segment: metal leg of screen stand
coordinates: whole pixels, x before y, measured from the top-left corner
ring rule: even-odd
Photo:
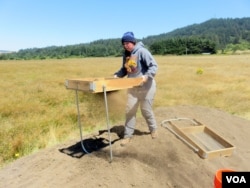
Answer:
[[[106,86],[103,85],[103,90],[105,103],[106,115],[107,127],[109,138],[110,155],[110,163],[111,163],[113,158],[112,151],[111,137],[110,130],[109,116],[108,109],[107,95],[106,92]]]
[[[106,115],[107,127],[109,138],[110,155],[110,161],[111,163],[113,158],[112,151],[111,137],[110,130],[110,125],[109,121],[108,106],[106,90],[106,86],[103,86],[104,99],[105,103]],[[75,90],[76,96],[76,102],[78,117],[78,124],[80,132],[81,144],[81,146],[83,150],[86,154],[90,154],[89,153],[84,146],[83,141],[82,132],[82,128],[80,114],[79,99],[78,94],[78,90],[79,89]]]
[[[85,148],[83,143],[82,130],[81,120],[80,115],[79,100],[78,94],[78,90],[75,90],[76,92],[75,91],[76,95],[76,102],[78,117],[78,124],[80,132],[81,144],[81,146],[83,150],[86,154],[90,154],[89,153]]]

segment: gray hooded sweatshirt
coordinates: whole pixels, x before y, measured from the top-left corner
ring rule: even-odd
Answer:
[[[158,67],[158,66],[155,60],[150,52],[145,48],[143,43],[142,42],[138,42],[133,50],[130,54],[124,53],[123,56],[123,63],[121,68],[118,72],[114,73],[119,77],[123,77],[127,75],[128,78],[140,77],[144,75],[147,76],[152,79],[156,74]]]

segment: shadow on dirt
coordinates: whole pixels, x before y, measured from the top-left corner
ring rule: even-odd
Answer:
[[[108,130],[99,130],[99,134],[97,135],[92,136],[91,138],[87,138],[81,141],[80,141],[73,145],[66,148],[59,149],[59,151],[72,157],[76,158],[80,158],[87,154],[97,151],[108,146],[109,146],[109,139],[107,136]],[[111,128],[110,131],[111,134],[115,134],[117,138],[113,140],[111,140],[111,144],[113,144],[117,141],[121,139],[123,137],[124,127],[123,125],[119,125]],[[87,151],[86,153],[84,150],[84,148]]]
[[[80,141],[73,145],[66,148],[59,149],[60,152],[68,155],[75,158],[80,158],[87,154],[97,151],[98,151],[108,146],[109,146],[108,130],[99,130],[99,134],[97,135],[92,136],[91,138],[87,138],[81,141]],[[123,125],[119,125],[111,128],[110,131],[111,134],[115,134],[116,139],[112,140],[111,139],[111,144],[113,144],[123,138],[124,128],[124,126]],[[150,134],[147,132],[142,132],[136,129],[135,130],[134,135],[143,136],[141,135]]]
[[[87,154],[91,153],[95,151],[97,151],[109,145],[109,141],[107,139],[103,138],[87,138],[89,139],[85,139],[81,142],[78,142],[75,144],[66,148],[59,149],[59,151],[72,157],[76,158],[80,158]],[[86,153],[83,149],[84,146],[85,150],[89,153]],[[111,142],[112,145],[115,142]],[[83,147],[82,146],[83,143]]]
[[[104,134],[109,132],[107,131],[109,130],[99,130],[99,134],[94,136],[90,138],[87,138],[73,145],[66,148],[59,149],[59,151],[72,157],[76,158],[80,158],[87,154],[97,151],[108,146],[109,146],[109,139],[104,137]],[[114,127],[110,129],[110,133],[114,133],[119,137],[116,139],[111,141],[111,144],[113,144],[117,141],[121,139],[122,137],[121,133],[123,132],[123,126],[114,126]]]

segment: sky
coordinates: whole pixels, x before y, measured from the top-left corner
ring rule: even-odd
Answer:
[[[0,50],[17,51],[21,49],[34,48],[41,48],[51,46],[64,46],[90,42],[101,39],[121,38],[124,33],[128,31],[132,31],[137,39],[141,39],[153,35],[157,35],[170,32],[176,29],[188,26],[189,25],[201,23],[213,18],[237,18],[250,17],[250,0],[154,0],[123,0],[49,0],[0,0]]]

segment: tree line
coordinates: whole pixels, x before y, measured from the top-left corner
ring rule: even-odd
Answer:
[[[137,40],[143,42],[147,48],[151,50],[153,55],[163,55],[170,54],[177,55],[206,53],[215,54],[219,50],[223,52],[228,49],[235,51],[239,49],[242,50],[250,50],[250,18],[241,18],[232,19],[228,18],[226,19],[211,19],[200,24],[195,24],[175,30],[171,32],[163,34],[148,37]],[[58,59],[73,57],[98,57],[117,56],[121,56],[123,49],[120,39],[108,39],[97,40],[90,43],[86,43],[73,45],[59,46],[53,46],[42,48],[21,49],[17,52],[0,54],[0,60],[25,59],[45,59],[49,58]]]
[[[101,40],[95,41],[91,43],[85,44],[70,45],[64,46],[53,46],[42,48],[38,48],[22,49],[15,53],[11,53],[1,54],[0,56],[0,60],[12,60],[16,59],[18,60],[23,59],[27,60],[32,59],[60,59],[72,57],[98,57],[117,56],[121,55],[122,51],[120,40],[116,39],[112,39],[108,40]]]
[[[153,54],[164,55],[173,54],[180,55],[187,54],[200,54],[204,53],[211,54],[215,54],[216,52],[216,45],[213,41],[205,39],[194,37],[186,37],[182,38],[176,38],[166,39],[158,42],[154,42],[151,46],[150,44],[150,49]]]
[[[55,47],[55,46],[44,48],[36,48],[20,50],[20,51],[16,53],[12,53],[4,54],[0,55],[0,60],[19,60],[23,59],[27,60],[32,59],[58,59],[74,57],[97,57],[118,56],[122,56],[123,48],[120,40],[115,40],[113,41],[100,41],[89,44],[85,44],[73,45],[61,47]],[[191,38],[174,38],[155,42],[149,46],[147,46],[154,55],[158,55],[175,54],[179,55],[188,54],[195,54],[208,53],[212,54],[216,53],[216,45],[211,41],[203,39],[193,37]]]

